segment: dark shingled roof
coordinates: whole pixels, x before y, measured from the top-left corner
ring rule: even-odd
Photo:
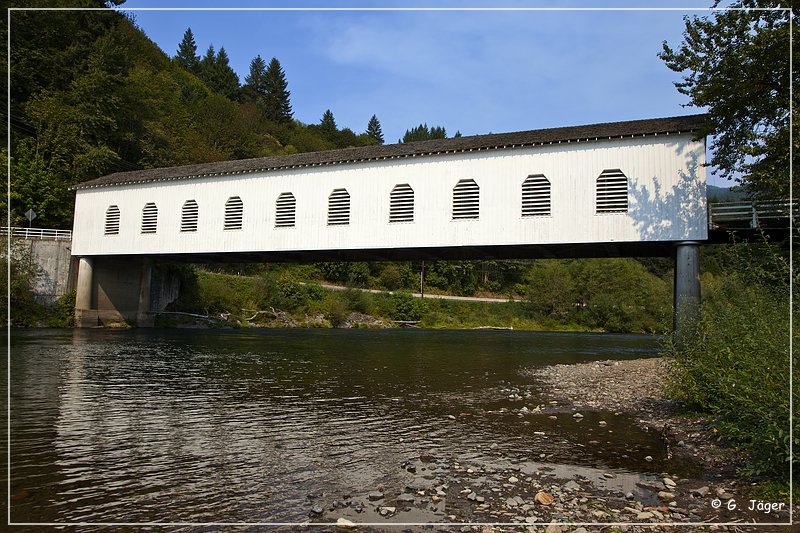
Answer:
[[[439,154],[514,148],[568,142],[580,142],[614,138],[685,132],[696,132],[706,125],[707,114],[685,116],[554,128],[516,132],[414,142],[402,144],[378,145],[270,157],[217,162],[115,173],[76,185],[76,189],[169,180],[281,170],[290,168],[307,167],[411,157],[430,156]]]

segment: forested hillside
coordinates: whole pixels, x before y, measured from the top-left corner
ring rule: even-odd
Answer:
[[[255,50],[249,73],[242,81],[231,68],[224,47],[198,54],[190,28],[181,43],[175,43],[174,58],[158,48],[132,21],[120,13],[75,11],[63,12],[14,11],[11,36],[12,186],[11,202],[12,224],[23,224],[25,211],[32,208],[38,215],[37,224],[44,227],[71,228],[73,197],[68,186],[113,172],[156,167],[286,154],[384,142],[378,118],[374,116],[361,135],[337,126],[332,112],[327,111],[318,125],[306,125],[292,119],[290,83],[277,58],[266,60]],[[106,3],[99,0],[59,3],[102,8]],[[60,2],[44,2],[50,7]],[[3,42],[8,38],[4,27]]]

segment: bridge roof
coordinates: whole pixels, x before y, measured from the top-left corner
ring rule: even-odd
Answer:
[[[633,137],[660,134],[696,132],[702,129],[708,119],[706,113],[684,116],[605,123],[453,138],[387,145],[377,145],[259,158],[215,162],[114,173],[76,185],[73,189],[78,189],[184,179],[274,171],[296,168],[375,161],[398,158],[431,156],[441,154],[526,147],[567,142],[581,142],[615,138]]]

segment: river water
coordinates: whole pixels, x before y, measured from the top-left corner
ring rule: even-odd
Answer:
[[[617,415],[599,437],[589,412],[586,425],[574,424],[567,408],[554,420],[544,415],[517,416],[511,409],[538,405],[540,390],[519,371],[539,365],[656,356],[657,340],[649,336],[495,331],[355,330],[50,330],[13,332],[11,342],[11,468],[12,520],[18,522],[300,522],[315,518],[312,507],[346,499],[367,501],[370,491],[401,492],[408,481],[407,461],[426,453],[465,463],[490,451],[496,457],[533,461],[568,478],[571,471],[614,471],[631,486],[637,478],[658,473],[664,453],[662,439],[639,429],[627,415]],[[443,508],[414,516],[422,521],[443,519],[448,512]],[[522,404],[507,397],[515,389],[529,396]],[[651,464],[635,459],[647,455],[655,459]],[[593,438],[601,444],[585,446]]]

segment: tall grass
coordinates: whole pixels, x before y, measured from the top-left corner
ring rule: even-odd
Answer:
[[[689,410],[708,415],[714,425],[712,430],[717,437],[746,453],[750,459],[742,468],[742,474],[783,480],[788,479],[790,452],[789,429],[790,420],[789,403],[790,379],[794,379],[794,406],[800,403],[798,380],[790,376],[789,351],[789,264],[781,250],[766,244],[754,245],[740,244],[729,248],[724,257],[725,268],[716,275],[705,273],[702,278],[703,300],[700,320],[693,335],[680,351],[673,346],[668,349],[675,358],[670,391]],[[798,363],[795,351],[794,366]],[[796,317],[794,331],[798,331]],[[795,447],[800,441],[795,436]]]

